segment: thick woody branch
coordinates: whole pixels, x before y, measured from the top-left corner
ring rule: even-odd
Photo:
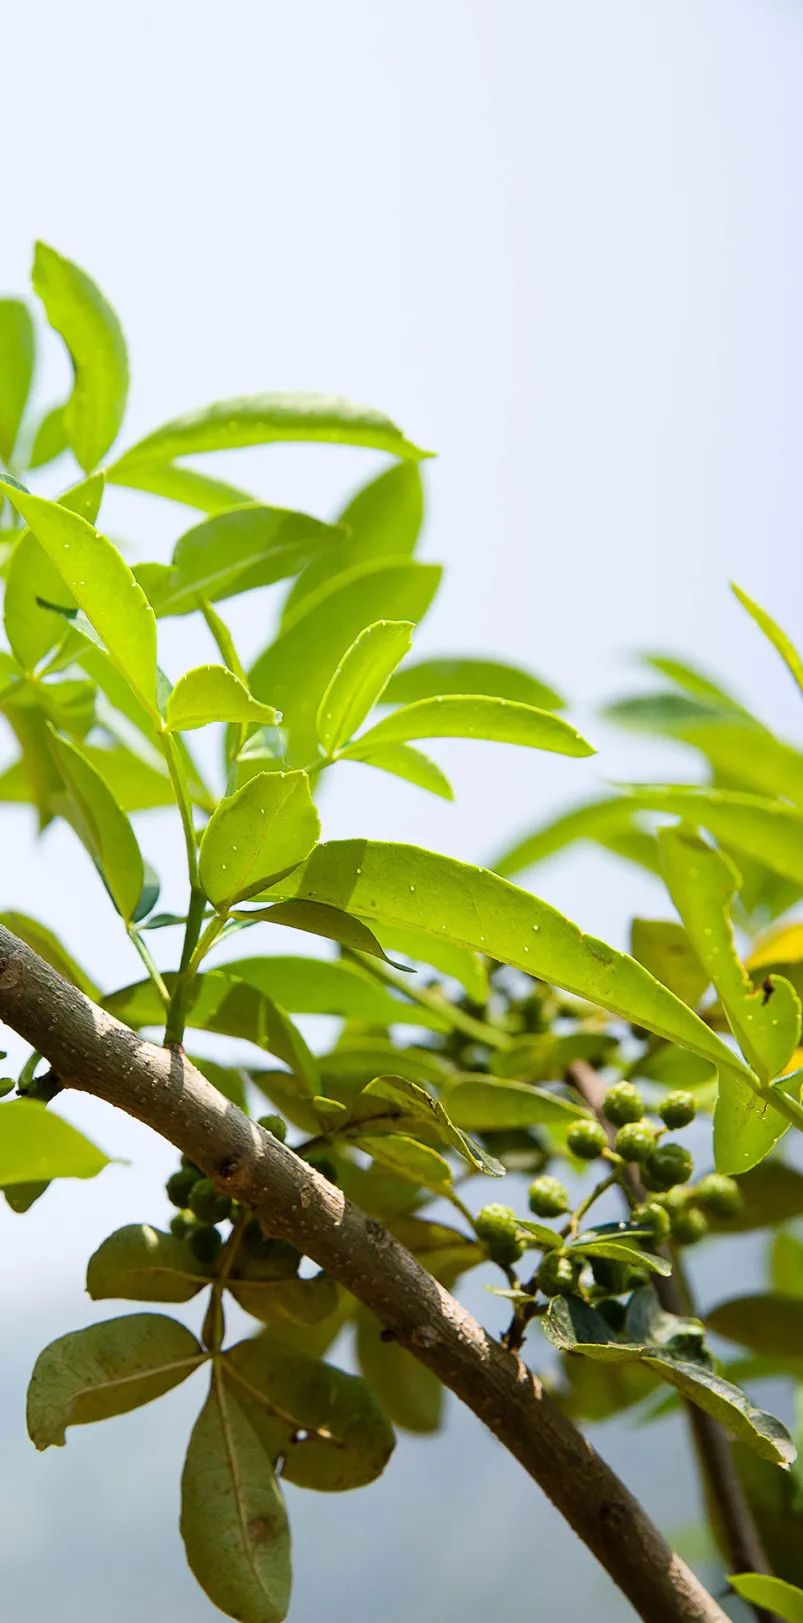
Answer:
[[[340,1191],[221,1096],[180,1052],[148,1043],[93,1004],[0,925],[0,1018],[47,1057],[62,1083],[103,1099],[153,1128],[198,1164],[219,1188],[255,1210],[267,1232],[294,1243],[352,1292],[417,1359],[430,1368],[486,1425],[545,1492],[645,1620],[651,1623],[728,1623],[723,1611],[666,1543],[633,1496],[552,1401],[538,1380],[517,1356],[503,1349],[380,1224],[364,1215]]]

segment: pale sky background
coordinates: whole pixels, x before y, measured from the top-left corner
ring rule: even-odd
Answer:
[[[36,235],[87,267],[123,316],[134,363],[127,441],[176,413],[227,395],[281,387],[335,391],[383,409],[440,458],[427,466],[429,513],[423,555],[447,563],[447,583],[417,642],[420,651],[486,651],[526,663],[562,688],[602,755],[580,764],[486,745],[435,747],[459,790],[456,809],[362,770],[325,798],[325,833],[405,838],[482,861],[506,838],[613,776],[650,774],[658,757],[606,733],[593,716],[598,702],[633,682],[632,651],[668,647],[709,664],[790,737],[799,725],[792,686],[726,590],[733,576],[799,635],[803,317],[803,246],[798,175],[803,138],[803,9],[797,0],[371,0],[100,5],[11,4],[4,11],[3,121],[6,137],[1,291],[24,291]],[[217,1616],[187,1577],[175,1529],[180,1448],[198,1395],[187,1388],[138,1415],[73,1434],[66,1452],[37,1459],[23,1434],[22,1405],[26,1375],[40,1345],[95,1314],[82,1295],[84,1260],[113,1223],[166,1219],[160,1184],[174,1156],[102,1107],[72,1101],[63,1108],[115,1154],[135,1158],[89,1185],[59,1188],[23,1221],[0,1210],[5,1297],[1,1323],[0,1578],[8,1617],[139,1620],[148,1609],[190,1623]],[[312,1623],[325,1605],[353,1623],[548,1619],[560,1601],[609,1623],[631,1615],[534,1488],[455,1405],[445,1439],[401,1444],[384,1481],[355,1498],[293,1495],[297,1582],[292,1623]],[[62,828],[35,845],[27,813],[5,813],[1,905],[24,907],[63,931],[79,957],[111,986],[138,974],[84,856]],[[340,448],[275,448],[207,462],[270,500],[329,516],[378,461]],[[631,912],[666,908],[649,881],[579,853],[535,875],[538,889],[586,926],[622,944]],[[599,1440],[669,1527],[689,1518],[686,1474],[655,1483],[651,1439],[617,1426]],[[192,515],[139,497],[114,497],[103,521],[137,556],[162,556]],[[181,847],[162,815],[141,820],[142,845],[165,877],[164,905],[180,900]],[[211,652],[204,636],[181,623],[164,644],[169,672]],[[233,617],[250,652],[268,635],[261,599],[249,598]],[[58,399],[67,371],[54,339],[47,349],[45,396]]]

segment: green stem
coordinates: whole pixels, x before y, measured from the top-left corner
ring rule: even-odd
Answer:
[[[581,1220],[599,1197],[609,1189],[620,1182],[620,1170],[618,1167],[597,1184],[573,1211],[565,1232],[573,1237],[578,1233]]]
[[[227,922],[227,915],[217,913],[212,917],[200,939],[196,938],[187,966],[188,973],[193,977],[197,974],[200,965],[222,932]]]
[[[179,970],[169,999],[164,1039],[166,1045],[181,1044],[183,1040],[187,1009],[196,973],[193,960],[206,908],[206,897],[197,883],[192,886]]]
[[[140,957],[145,967],[149,977],[155,986],[164,1005],[167,1009],[170,1004],[170,995],[160,972],[147,946],[134,926],[130,925],[128,929],[128,934]]]
[[[186,848],[188,869],[191,886],[196,889],[198,883],[198,860],[193,810],[179,751],[175,738],[166,730],[159,735],[166,760],[183,827]]]
[[[492,1048],[503,1049],[510,1046],[510,1037],[494,1026],[471,1016],[455,1006],[438,990],[410,984],[406,976],[395,973],[392,969],[375,959],[346,952],[346,956],[356,957],[361,966],[375,978],[391,986],[412,1002],[436,1014],[455,1030],[459,1031],[473,1040]]]
[[[251,1217],[250,1211],[242,1210],[234,1224],[220,1254],[216,1275],[211,1290],[202,1330],[202,1338],[209,1351],[216,1355],[221,1350],[225,1334],[225,1320],[223,1308],[223,1295],[234,1265],[243,1235]]]

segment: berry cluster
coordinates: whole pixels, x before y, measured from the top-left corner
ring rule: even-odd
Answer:
[[[168,1199],[177,1209],[169,1225],[173,1235],[186,1241],[196,1258],[205,1266],[214,1265],[223,1244],[220,1225],[234,1220],[238,1213],[237,1205],[229,1196],[218,1193],[214,1184],[188,1157],[182,1155],[180,1167],[168,1177],[165,1188]],[[246,1249],[275,1248],[281,1243],[263,1238],[258,1224],[254,1220],[245,1231]],[[283,1142],[287,1131],[284,1119],[276,1114],[259,1117],[257,1123]],[[292,1252],[295,1258],[298,1266],[298,1253]]]

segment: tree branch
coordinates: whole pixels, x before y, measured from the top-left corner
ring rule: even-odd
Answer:
[[[365,1216],[339,1190],[220,1095],[180,1051],[147,1042],[92,1003],[0,925],[0,1018],[47,1057],[62,1083],[105,1100],[153,1128],[199,1165],[220,1189],[252,1208],[268,1233],[292,1242],[328,1271],[374,1313],[395,1339],[431,1370],[477,1415],[536,1481],[647,1623],[728,1623],[723,1611],[666,1543],[633,1496],[554,1403],[520,1358],[502,1348],[379,1223]]]

